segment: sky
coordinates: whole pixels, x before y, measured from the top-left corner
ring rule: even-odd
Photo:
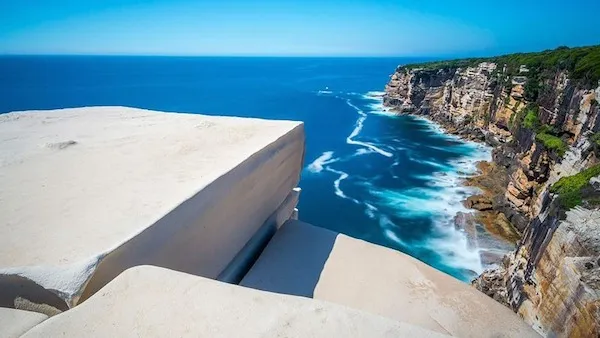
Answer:
[[[196,55],[219,56],[396,56],[419,57],[454,56],[478,56],[549,49],[559,46],[576,46],[600,44],[600,0],[506,0],[502,1],[414,0],[410,1],[398,0],[297,1],[187,0],[0,0],[0,54]]]

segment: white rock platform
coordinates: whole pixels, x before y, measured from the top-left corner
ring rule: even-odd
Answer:
[[[43,303],[63,311],[80,303],[128,268],[146,263],[209,278],[217,278],[268,220],[281,224],[291,216],[297,200],[297,186],[304,153],[304,130],[301,122],[206,116],[194,114],[168,113],[121,107],[89,107],[63,110],[17,112],[0,115],[0,282],[0,307],[34,307],[36,311],[46,312],[30,304]]]
[[[127,270],[85,302],[70,310],[47,320],[26,333],[23,338],[46,337],[207,337],[213,338],[224,337],[324,337],[444,337],[445,335],[371,314],[322,301],[255,290],[157,267],[142,266]]]
[[[240,285],[266,291],[309,297],[347,306],[407,323],[433,331],[458,337],[540,337],[537,333],[510,310],[472,287],[403,253],[340,234],[299,221],[289,221],[277,232]]]
[[[40,313],[0,307],[0,338],[15,338],[19,337],[26,332],[43,321],[48,318],[46,315]]]

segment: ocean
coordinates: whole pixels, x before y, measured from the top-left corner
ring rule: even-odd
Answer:
[[[476,190],[461,184],[463,178],[476,172],[476,161],[491,159],[490,149],[482,145],[462,141],[422,118],[394,115],[382,108],[381,92],[397,65],[424,60],[395,58],[257,58],[82,56],[2,56],[0,60],[0,113],[23,110],[116,105],[167,111],[305,121],[307,139],[305,165],[300,184],[302,191],[298,208],[301,220],[371,242],[402,251],[464,281],[468,281],[485,268],[480,259],[480,251],[491,249],[474,245],[465,233],[453,224],[457,212],[469,212],[460,202]]]

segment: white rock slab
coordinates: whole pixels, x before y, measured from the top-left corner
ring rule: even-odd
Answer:
[[[29,331],[23,338],[44,337],[212,337],[324,337],[443,337],[444,335],[403,323],[326,302],[291,296],[259,291],[161,268],[145,266],[127,270],[84,303],[68,311],[53,317]]]
[[[36,325],[47,319],[46,315],[39,313],[6,308],[0,307],[0,338],[17,338]]]
[[[340,304],[457,337],[538,337],[537,333],[523,322],[515,313],[473,288],[403,253],[297,221],[288,221],[275,235],[240,285],[268,291],[304,296]]]
[[[0,246],[0,277],[15,275],[23,276],[60,296],[70,306],[88,297],[127,268],[143,264],[158,265],[214,279],[298,184],[304,150],[303,123],[158,112],[122,107],[89,107],[63,110],[19,112],[0,115]]]

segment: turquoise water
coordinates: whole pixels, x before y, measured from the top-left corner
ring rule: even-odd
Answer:
[[[300,120],[305,122],[307,137],[305,165],[300,184],[302,191],[299,207],[301,220],[405,252],[464,281],[483,269],[479,256],[480,248],[469,246],[466,235],[453,225],[455,213],[465,210],[460,201],[473,191],[461,185],[461,178],[475,171],[475,161],[491,158],[489,149],[445,135],[439,128],[423,119],[389,114],[383,109],[379,95],[396,65],[423,60],[379,58],[222,58],[49,56],[51,57],[0,57],[0,112],[23,110],[105,105],[121,105],[168,111]]]

